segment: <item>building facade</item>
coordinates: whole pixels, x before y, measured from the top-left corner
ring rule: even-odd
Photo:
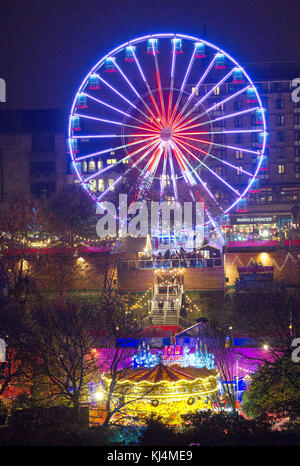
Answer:
[[[69,166],[66,156],[66,147],[63,116],[59,110],[51,109],[49,110],[5,110],[0,112],[0,205],[4,205],[11,199],[17,198],[47,199],[73,178],[69,174]]]
[[[264,159],[260,169],[258,178],[249,191],[246,199],[242,200],[229,214],[220,218],[224,235],[228,242],[245,242],[261,240],[277,241],[287,238],[287,231],[297,215],[297,208],[300,204],[300,102],[292,101],[293,80],[300,75],[300,64],[250,64],[245,67],[254,80],[266,110],[268,136]],[[65,183],[77,181],[67,156],[65,129],[66,125],[62,114],[58,110],[8,111],[0,111],[0,203],[4,203],[10,197],[17,195],[35,198],[46,199],[59,190]],[[257,154],[245,153],[226,149],[226,145],[237,145],[241,142],[254,151],[261,147],[259,132],[244,134],[218,134],[216,141],[219,145],[215,159],[211,163],[211,168],[224,179],[232,183],[237,189],[243,186],[247,180],[241,169],[251,172],[255,167]],[[88,175],[96,172],[109,165],[117,164],[119,154],[112,152],[100,157],[86,159],[78,163],[78,170]],[[219,119],[219,132],[238,129],[250,123],[253,128],[259,128],[259,123],[251,112],[231,118]],[[105,191],[126,168],[120,164],[96,179],[92,179],[90,189],[100,194]],[[212,113],[212,117],[217,118],[244,110],[246,95],[218,106]],[[209,105],[213,105],[232,93],[231,84],[225,83],[214,91],[209,97]],[[220,189],[220,184],[210,187],[217,199],[227,194]],[[210,84],[203,84],[203,89],[197,90],[202,94],[210,90]],[[218,159],[238,167],[236,171],[225,164],[220,163]]]

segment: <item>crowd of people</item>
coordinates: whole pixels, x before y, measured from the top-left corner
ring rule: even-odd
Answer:
[[[157,254],[151,253],[143,253],[139,255],[140,263],[140,268],[166,267],[164,268],[175,267],[209,267],[221,265],[221,254],[220,250],[211,247],[205,250],[201,249],[191,251],[187,251],[182,248],[178,251],[170,251],[169,249],[164,252],[159,251]]]

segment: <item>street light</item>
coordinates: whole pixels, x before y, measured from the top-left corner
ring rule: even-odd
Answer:
[[[99,401],[103,400],[104,396],[104,395],[103,391],[99,391],[94,394],[96,395],[94,395],[96,400]]]

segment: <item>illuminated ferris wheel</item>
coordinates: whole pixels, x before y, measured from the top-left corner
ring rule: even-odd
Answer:
[[[103,57],[85,77],[75,96],[70,113],[68,133],[68,144],[74,170],[78,180],[96,202],[111,200],[121,193],[128,193],[133,201],[151,197],[158,200],[188,200],[200,200],[205,204],[206,221],[214,223],[214,219],[226,214],[244,198],[249,190],[253,188],[263,161],[267,135],[264,110],[257,90],[247,73],[234,58],[218,47],[204,40],[181,34],[151,34],[132,40],[116,48]]]

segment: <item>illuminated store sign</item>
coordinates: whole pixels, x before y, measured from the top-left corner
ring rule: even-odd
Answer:
[[[232,223],[240,224],[257,223],[273,223],[276,221],[276,217],[270,216],[266,216],[262,217],[260,216],[258,217],[255,216],[251,217],[237,217],[235,220],[234,218]]]

